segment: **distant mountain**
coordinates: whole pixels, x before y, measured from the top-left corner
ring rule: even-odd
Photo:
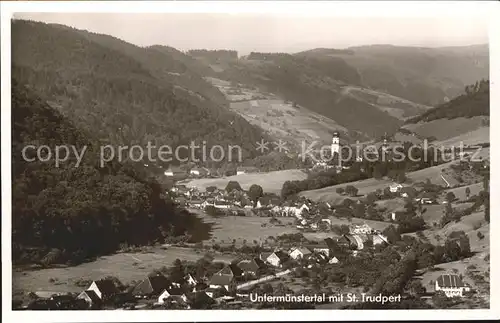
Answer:
[[[218,65],[219,70],[217,78],[240,84],[247,87],[257,87],[261,92],[271,93],[280,98],[297,104],[331,119],[351,131],[357,131],[369,136],[376,136],[382,134],[389,129],[395,130],[402,124],[402,120],[393,116],[374,105],[347,93],[343,90],[347,86],[360,85],[361,79],[359,73],[342,59],[309,57],[279,53],[251,53],[247,57],[234,62]]]
[[[487,78],[489,74],[489,50],[487,45],[480,45],[457,47],[427,48],[417,47],[404,47],[388,45],[372,45],[368,46],[352,47],[343,52],[329,49],[318,49],[304,52],[299,55],[341,58],[348,64],[357,70],[361,77],[363,86],[382,91],[414,102],[432,106],[445,102],[445,97],[451,98],[457,96],[467,84],[470,84],[480,79]]]
[[[207,72],[207,67],[175,49],[158,46],[143,48],[125,42],[110,36],[94,34],[64,26],[17,20],[12,22],[12,76],[21,83],[28,86],[77,125],[101,141],[116,144],[140,144],[145,146],[149,141],[158,146],[163,145],[177,146],[195,141],[199,144],[205,139],[208,147],[215,144],[224,146],[229,144],[242,146],[244,158],[256,156],[254,144],[261,139],[262,133],[259,128],[251,125],[243,118],[229,110],[225,97],[199,74]]]

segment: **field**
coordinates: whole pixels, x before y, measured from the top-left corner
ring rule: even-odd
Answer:
[[[269,236],[277,236],[286,233],[295,233],[299,231],[293,225],[295,218],[288,218],[284,217],[278,219],[282,222],[283,226],[275,225],[271,225],[269,222],[270,218],[253,216],[252,217],[230,216],[216,218],[208,216],[203,213],[198,211],[197,214],[207,222],[213,223],[211,235],[211,242],[223,245],[227,245],[232,243],[233,239],[236,240],[236,245],[240,247],[245,239],[248,245],[253,245],[254,241],[263,242]]]
[[[475,117],[469,118],[441,119],[434,120],[429,122],[405,125],[403,128],[407,129],[421,136],[428,137],[434,136],[438,141],[442,141],[468,133],[484,127],[484,120],[489,119],[486,117],[479,116]],[[486,140],[482,142],[487,142],[490,140]]]
[[[274,193],[279,195],[284,182],[294,180],[303,180],[307,178],[307,174],[300,170],[287,170],[268,172],[263,174],[261,173],[251,173],[219,178],[196,179],[186,183],[187,187],[196,187],[202,191],[211,186],[215,186],[221,189],[224,189],[229,181],[237,181],[243,189],[248,190],[251,185],[254,184],[260,185],[263,189],[265,193]]]
[[[477,145],[478,144],[486,143],[490,142],[490,134],[489,136],[490,128],[488,127],[481,127],[477,129],[460,135],[440,141],[434,142],[432,143],[437,146],[452,147],[459,147],[462,142],[464,147]]]
[[[119,253],[98,258],[96,261],[85,263],[75,266],[63,268],[53,268],[37,270],[23,271],[13,271],[13,292],[26,291],[35,291],[39,290],[52,291],[77,292],[84,289],[73,284],[78,280],[83,279],[93,280],[102,278],[109,275],[114,276],[124,283],[127,283],[133,280],[142,280],[154,269],[158,269],[164,266],[169,266],[177,259],[195,261],[202,257],[204,253],[202,251],[198,252],[191,248],[168,247],[164,249],[161,247],[156,247],[145,253],[141,252],[127,253]],[[229,262],[232,260],[232,255],[215,255],[214,261]],[[57,283],[48,282],[50,278],[57,279]]]
[[[467,186],[470,190],[470,196],[478,195],[481,190],[482,192],[483,187],[483,183],[478,183],[470,185],[456,188],[446,190],[445,192],[453,192],[457,199],[462,200],[466,200],[466,195],[465,193]]]
[[[365,180],[341,184],[327,187],[315,190],[305,191],[299,193],[299,195],[318,202],[327,202],[337,204],[344,200],[347,197],[336,193],[336,189],[340,187],[344,188],[348,185],[352,185],[358,189],[358,197],[353,198],[349,197],[351,199],[358,199],[369,193],[374,191],[378,189],[383,189],[388,186],[392,184],[392,181],[383,179],[381,180],[371,178]]]
[[[344,200],[347,197],[336,193],[336,189],[340,187],[344,188],[348,185],[352,185],[358,189],[358,197],[352,198],[353,199],[358,199],[371,192],[373,192],[378,189],[382,190],[392,184],[391,180],[384,179],[380,180],[372,178],[365,180],[341,184],[327,187],[315,190],[305,191],[298,194],[314,201],[322,201],[337,204]],[[449,167],[452,162],[451,162],[413,172],[407,174],[407,178],[412,182],[420,182],[429,179],[436,184],[442,185],[443,182],[440,178],[441,170]]]
[[[431,107],[413,102],[396,96],[381,92],[355,86],[347,86],[342,89],[342,94],[352,96],[360,100],[368,103],[381,110],[386,112],[390,115],[402,120],[406,118],[420,114],[431,108]]]
[[[295,107],[290,103],[286,103],[281,100],[251,100],[253,101],[235,102],[230,103],[230,108],[235,112],[243,116],[247,121],[260,127],[273,137],[288,141],[293,140],[299,146],[305,141],[308,145],[314,141],[318,141],[321,143],[330,143],[333,131],[341,131],[345,133],[346,129],[330,119],[309,110],[303,107]]]

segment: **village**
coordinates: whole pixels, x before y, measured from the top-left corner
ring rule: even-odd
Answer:
[[[252,188],[247,191],[243,190],[237,182],[229,182],[225,190],[210,186],[204,191],[178,183],[167,192],[177,204],[191,210],[198,210],[214,217],[240,216],[247,217],[269,217],[271,223],[281,217],[292,218],[294,227],[301,232],[319,232],[332,233],[320,242],[291,237],[279,246],[261,246],[260,252],[236,256],[230,264],[214,263],[216,271],[211,274],[194,274],[201,271],[197,269],[186,275],[186,269],[177,271],[170,269],[152,273],[139,282],[124,289],[116,279],[104,278],[93,282],[79,294],[57,293],[37,291],[29,294],[32,300],[28,305],[20,305],[20,308],[35,309],[59,309],[63,308],[82,309],[142,309],[239,308],[253,308],[254,304],[249,301],[249,296],[254,289],[268,282],[279,280],[300,270],[315,270],[341,266],[346,259],[382,251],[385,247],[394,243],[387,235],[365,223],[361,225],[333,226],[329,217],[348,217],[357,216],[355,210],[362,206],[363,211],[374,200],[399,198],[418,209],[426,205],[448,204],[449,197],[441,198],[442,186],[429,184],[418,187],[395,183],[355,201],[348,198],[357,195],[357,188],[348,185],[339,192],[346,197],[347,202],[337,205],[321,202],[317,203],[305,198],[283,200],[279,195],[263,193],[262,188]],[[472,290],[456,273],[444,273],[435,280],[433,292],[443,291],[447,298],[462,297]],[[393,223],[405,220],[405,212],[380,212],[372,218]],[[180,261],[177,266],[183,267]]]

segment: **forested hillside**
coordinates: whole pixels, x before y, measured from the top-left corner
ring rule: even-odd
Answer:
[[[478,116],[490,116],[490,102],[489,98],[490,94],[488,80],[482,80],[472,85],[466,86],[465,93],[453,99],[452,100],[413,118],[407,120],[405,124],[414,124],[420,122],[428,122],[439,119],[452,119],[462,117],[468,118]]]
[[[261,131],[225,107],[225,99],[219,91],[206,82],[198,74],[204,67],[192,59],[175,50],[164,47],[140,48],[109,36],[93,34],[63,26],[25,21],[14,21],[12,25],[12,45],[13,75],[21,84],[28,85],[39,95],[56,107],[78,127],[85,130],[97,139],[115,144],[145,144],[149,141],[157,145],[170,145],[174,147],[194,141],[200,143],[205,139],[208,146],[218,144],[223,146],[228,144],[242,146],[244,157],[253,157],[256,152],[252,145],[262,137]],[[184,61],[179,60],[180,56],[184,57]]]
[[[443,103],[446,97],[451,98],[459,95],[465,85],[472,83],[489,75],[489,53],[487,45],[480,45],[456,47],[429,48],[419,47],[410,47],[387,45],[366,45],[368,46],[351,47],[344,51],[325,49],[317,49],[301,53],[301,55],[320,57],[330,57],[342,59],[348,64],[357,70],[362,80],[363,86],[382,91],[419,103],[431,106]]]
[[[99,167],[96,145],[81,131],[57,111],[53,109],[27,89],[13,79],[12,98],[12,176],[13,180],[12,203],[12,225],[13,259],[15,263],[39,262],[43,264],[58,262],[79,262],[94,256],[109,253],[123,246],[142,245],[165,240],[186,233],[188,223],[180,219],[179,212],[169,199],[163,195],[161,187],[134,165],[111,162],[103,168]],[[53,149],[57,145],[74,145],[79,152],[88,145],[83,162],[77,168],[74,157],[56,167],[53,160],[45,162],[37,161],[27,162],[22,157],[22,148],[30,144],[38,146],[47,145]],[[27,150],[27,158],[36,158],[36,150]]]
[[[377,136],[382,134],[386,131],[395,130],[400,126],[402,122],[368,103],[343,94],[341,87],[350,84],[359,84],[361,80],[357,71],[340,58],[312,57],[279,53],[252,53],[247,57],[232,64],[219,74],[220,78],[257,87],[263,91],[273,93],[287,100],[292,101],[311,110],[334,120],[341,125],[353,131],[359,131],[370,136]]]

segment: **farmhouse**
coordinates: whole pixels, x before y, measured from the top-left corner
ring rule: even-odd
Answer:
[[[106,279],[101,280],[93,281],[92,283],[87,290],[93,291],[102,300],[110,299],[112,297],[120,293],[119,292],[119,291],[112,280]]]
[[[293,248],[289,255],[292,259],[301,259],[311,254],[311,252],[309,249],[305,248],[301,247],[303,248]]]
[[[223,288],[219,287],[210,287],[204,290],[204,291],[207,296],[213,299],[214,299],[218,298],[227,294],[227,290]]]
[[[215,208],[220,209],[228,209],[232,206],[231,205],[229,202],[225,201],[215,201],[213,205]]]
[[[249,173],[258,173],[259,171],[260,170],[256,167],[248,166],[240,166],[242,167],[238,167],[237,170],[236,175],[239,175]]]
[[[173,302],[184,303],[186,303],[188,299],[187,298],[180,288],[173,288],[171,289],[164,289],[161,293],[159,297],[157,302],[160,304],[164,304],[167,299],[172,299]]]
[[[190,170],[190,175],[197,176],[207,176],[209,173],[208,169],[204,168],[195,167]]]
[[[435,291],[443,291],[447,297],[452,297],[456,296],[463,297],[463,292],[470,291],[470,287],[468,287],[458,275],[448,274],[443,275],[439,276],[435,283]]]
[[[370,234],[373,230],[369,225],[365,224],[361,225],[353,225],[349,227],[350,234]]]
[[[311,250],[315,253],[321,253],[328,257],[330,256],[330,249],[326,242],[321,242],[323,243],[315,244],[311,244],[306,246],[307,248]]]
[[[179,167],[177,166],[171,166],[166,170],[164,171],[164,175],[168,177],[170,177],[184,175],[187,173]]]
[[[87,290],[82,292],[75,298],[77,299],[81,299],[85,301],[88,305],[89,310],[90,309],[96,309],[100,308],[102,304],[102,300],[99,297],[94,291],[90,290]]]
[[[261,259],[257,258],[253,258],[251,259],[245,259],[241,261],[238,263],[238,267],[242,270],[244,276],[245,275],[257,275],[259,269],[264,269],[266,266],[264,262]]]
[[[239,268],[237,264],[233,263],[231,264],[226,266],[218,272],[213,275],[227,275],[233,277],[238,277],[242,275],[243,273],[243,271]]]
[[[149,276],[134,287],[132,291],[132,295],[139,297],[155,297],[160,294],[160,293],[171,285],[170,281],[162,274],[157,274],[159,275]]]
[[[210,281],[209,286],[211,288],[215,288],[215,289],[223,287],[227,292],[228,291],[232,290],[235,286],[235,282],[233,276],[229,275],[224,275],[216,274],[214,275],[213,275]]]
[[[277,267],[282,267],[282,264],[289,259],[289,256],[285,253],[283,251],[279,251],[279,250],[272,253],[265,258],[265,261],[271,264],[272,266]]]
[[[396,193],[404,187],[401,184],[395,183],[393,184],[389,187],[390,191],[390,192],[395,193]]]
[[[189,274],[184,278],[187,284],[191,286],[195,286],[198,283],[196,279],[190,274]]]

